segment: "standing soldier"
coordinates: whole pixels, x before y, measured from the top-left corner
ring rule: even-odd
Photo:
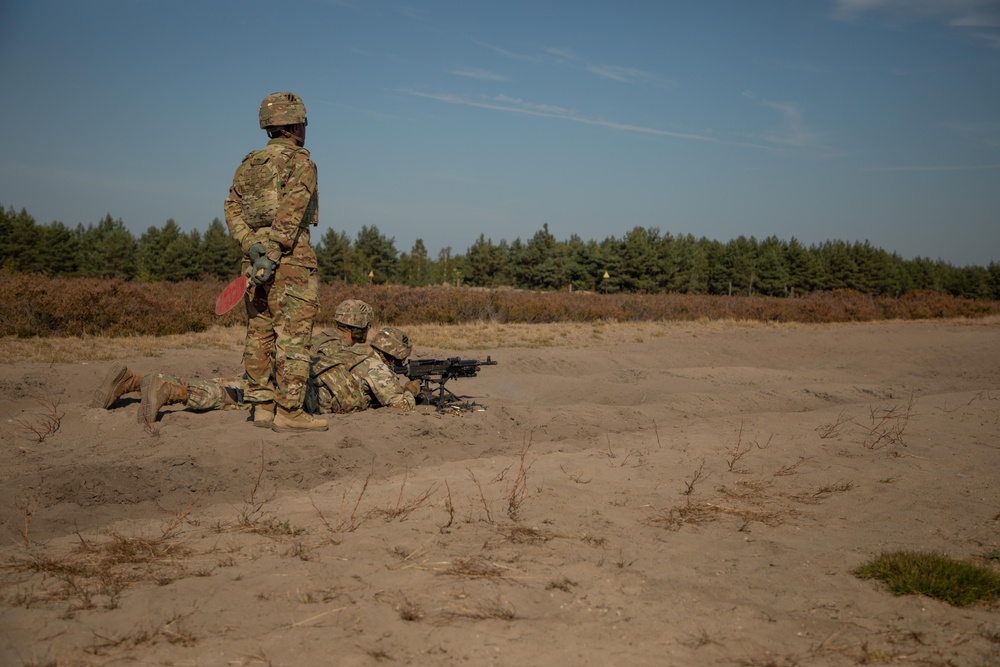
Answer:
[[[304,145],[307,125],[306,109],[301,99],[293,93],[281,92],[265,96],[259,111],[260,127],[268,133],[268,145],[247,155],[237,169],[225,205],[225,217],[230,233],[244,251],[243,270],[250,273],[252,286],[245,300],[248,314],[248,325],[243,361],[249,384],[244,399],[254,406],[254,425],[275,426],[277,430],[327,430],[327,421],[313,417],[302,409],[309,372],[312,326],[318,311],[317,257],[310,245],[309,225],[318,224],[317,169]]]

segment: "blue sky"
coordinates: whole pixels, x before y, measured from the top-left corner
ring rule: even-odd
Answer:
[[[962,266],[1000,261],[1000,4],[995,0],[708,0],[677,1],[317,0],[298,2],[147,0],[7,0],[0,5],[0,85],[6,98],[0,111],[6,131],[0,156],[0,206],[27,209],[39,223],[93,224],[110,212],[137,235],[172,218],[184,229],[205,229],[222,211],[233,172],[244,155],[267,141],[256,124],[259,101],[270,92],[290,89],[303,97],[310,117],[306,144],[319,168],[320,235],[330,228],[355,236],[362,225],[375,225],[405,253],[421,237],[433,258],[446,245],[461,254],[482,234],[495,241],[527,240],[546,223],[558,240],[618,238],[636,226],[724,241],[743,235],[818,243],[825,240],[866,241],[907,258],[924,256]]]

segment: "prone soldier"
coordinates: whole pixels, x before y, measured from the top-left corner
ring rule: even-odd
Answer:
[[[412,381],[401,386],[392,368],[406,362],[413,349],[406,334],[394,327],[382,327],[365,343],[373,317],[372,307],[360,300],[348,300],[339,305],[335,314],[336,330],[316,334],[312,340],[313,357],[303,408],[314,414],[344,413],[385,406],[404,411],[413,411],[421,383]],[[220,378],[209,380],[182,379],[172,375],[157,373],[143,376],[119,363],[113,366],[95,391],[92,406],[108,409],[121,397],[138,389],[142,393],[138,421],[150,427],[157,419],[160,409],[166,405],[181,404],[195,412],[225,409],[248,409],[252,406],[244,400],[249,384],[245,378]],[[299,430],[285,427],[279,422],[254,418],[254,424],[280,432]]]

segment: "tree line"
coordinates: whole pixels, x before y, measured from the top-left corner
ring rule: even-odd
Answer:
[[[918,290],[931,290],[964,298],[1000,300],[1000,265],[954,267],[947,262],[920,257],[908,260],[867,243],[833,240],[807,246],[793,238],[787,241],[771,236],[762,240],[741,236],[726,242],[660,232],[657,228],[636,227],[622,236],[585,241],[575,234],[564,241],[556,240],[546,224],[529,239],[495,242],[481,234],[463,254],[444,247],[432,259],[422,239],[417,239],[408,253],[397,251],[394,238],[385,236],[376,226],[363,226],[353,239],[345,232],[331,229],[313,241],[323,282],[343,281],[349,284],[399,284],[414,287],[441,284],[545,290],[583,290],[611,293],[659,293],[794,296],[811,292],[845,289],[878,296],[898,296]],[[70,227],[60,222],[39,225],[25,210],[0,209],[0,270],[66,277],[90,277],[169,282],[206,279],[228,280],[238,274],[242,255],[223,222],[215,218],[205,231],[184,232],[171,218],[161,227],[150,226],[138,239],[120,221],[109,214],[97,223]]]

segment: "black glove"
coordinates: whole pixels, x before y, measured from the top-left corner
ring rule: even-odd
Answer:
[[[266,250],[263,244],[257,243],[250,247],[247,254],[252,266],[250,279],[252,283],[257,286],[262,286],[272,280],[277,263],[266,257]]]

